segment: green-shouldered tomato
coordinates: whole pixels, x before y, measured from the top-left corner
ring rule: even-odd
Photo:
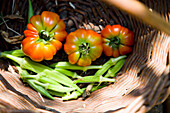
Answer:
[[[75,31],[70,33],[66,38],[66,43],[64,45],[64,49],[65,51],[68,55],[69,62],[72,64],[74,64],[76,63],[81,66],[87,66],[91,64],[91,62],[95,60],[101,56],[103,50],[102,43],[102,39],[100,35],[92,30],[79,29]]]
[[[134,43],[134,33],[128,29],[119,25],[107,25],[101,32],[102,39],[103,43],[103,50],[105,55],[108,56],[118,57],[120,55],[124,55],[130,53],[132,51],[132,47]]]
[[[51,60],[53,57],[57,52],[59,50],[62,48],[62,44],[61,41],[62,41],[66,38],[67,34],[67,33],[65,30],[66,26],[63,20],[61,20],[57,14],[53,12],[45,11],[43,11],[41,15],[37,15],[33,16],[30,18],[30,22],[27,26],[28,30],[25,30],[24,33],[26,38],[22,41],[22,48],[23,52],[33,60],[38,62],[44,60]]]

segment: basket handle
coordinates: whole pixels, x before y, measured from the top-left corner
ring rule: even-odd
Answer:
[[[158,13],[154,11],[150,11],[149,8],[142,3],[136,0],[102,0],[102,1],[107,3],[113,5],[121,10],[122,10],[134,16],[139,19],[143,20],[145,23],[149,24],[158,29],[162,31],[163,31],[169,35],[170,35],[170,23],[169,23],[161,17]]]

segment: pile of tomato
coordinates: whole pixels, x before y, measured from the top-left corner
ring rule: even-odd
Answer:
[[[92,30],[78,29],[75,31],[68,34],[65,30],[66,26],[63,20],[61,20],[59,16],[55,13],[47,11],[43,11],[41,15],[36,15],[31,17],[30,22],[27,26],[28,30],[25,30],[24,33],[26,38],[22,41],[22,49],[25,55],[29,56],[32,60],[39,62],[43,60],[49,60],[53,59],[53,57],[57,52],[59,50],[63,47],[64,47],[64,51],[68,54],[68,59],[71,64],[76,64],[80,66],[86,66],[91,65],[92,61],[94,61],[101,56],[102,52],[103,53],[107,56],[111,56],[116,57],[130,53],[132,51],[132,47],[134,43],[134,33],[128,29],[122,26],[118,25],[108,25],[102,30],[100,34]],[[63,45],[64,40],[66,40],[64,44]]]

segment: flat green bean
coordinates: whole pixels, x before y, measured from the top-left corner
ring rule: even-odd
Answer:
[[[73,81],[69,78],[63,74],[55,70],[54,70],[51,68],[42,64],[35,62],[34,62],[28,58],[27,57],[21,58],[8,54],[1,52],[1,56],[0,57],[5,57],[10,59],[14,61],[19,64],[21,68],[27,69],[36,73],[43,73],[43,74],[48,76],[49,78],[53,77],[51,78],[55,78],[55,80],[62,84],[66,85],[67,86],[76,88],[77,90],[81,92],[80,88],[75,84],[73,84]]]
[[[81,95],[83,94],[77,91],[73,91],[70,95],[69,93],[62,97],[62,100],[67,100],[76,99]],[[81,89],[84,90],[86,88]]]
[[[120,60],[126,57],[125,55],[121,56],[120,56],[116,58],[110,58],[102,67],[102,69],[100,69],[96,72],[94,76],[96,77],[97,76],[102,76],[108,69],[114,65]]]
[[[75,64],[71,64],[68,62],[56,62],[58,63],[51,64],[50,67],[53,67],[65,69],[75,70],[79,70],[86,71],[90,69],[101,69],[102,68],[101,64],[100,66],[94,65],[86,66],[82,67],[84,66],[79,66]]]
[[[47,89],[59,92],[64,92],[62,93],[66,92],[69,92],[75,90],[75,88],[71,88],[67,87],[54,85],[47,83],[42,83],[36,80],[32,80],[34,83],[39,85],[45,88],[46,89]]]
[[[53,100],[55,99],[48,93],[48,91],[41,86],[34,83],[34,80],[30,79],[28,79],[27,82],[30,86],[43,95]]]
[[[106,77],[115,77],[117,72],[121,69],[124,64],[125,60],[126,59],[122,59],[116,63],[116,65],[110,68],[105,76]]]
[[[28,15],[28,23],[30,23],[30,18],[34,15],[33,10],[33,9],[32,5],[31,0],[28,0],[29,4]]]
[[[51,90],[48,89],[47,91],[52,95],[56,96],[61,97],[65,96],[65,93],[55,91]]]
[[[82,76],[80,76],[75,72],[70,71],[66,69],[60,68],[55,68],[55,70],[60,72],[61,73],[66,75],[72,78],[80,78]]]
[[[105,82],[115,82],[115,79],[111,79],[100,76],[94,77],[96,76],[87,76],[83,77],[74,81],[74,83],[89,83],[100,82],[98,83]]]

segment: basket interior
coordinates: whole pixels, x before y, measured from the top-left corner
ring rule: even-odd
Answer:
[[[108,24],[112,25],[115,24],[119,24],[135,32],[135,44],[133,48],[133,51],[128,57],[123,68],[117,77],[115,83],[94,92],[87,99],[83,100],[80,98],[76,100],[66,101],[63,102],[60,98],[56,97],[54,101],[45,98],[41,98],[36,91],[27,86],[20,80],[20,76],[15,72],[11,71],[12,67],[6,59],[0,60],[1,64],[0,77],[0,106],[2,105],[3,110],[24,110],[45,112],[49,111],[60,112],[107,112],[105,111],[114,112],[118,111],[131,112],[135,112],[139,111],[144,112],[149,111],[152,107],[165,101],[169,94],[169,76],[168,53],[170,46],[170,39],[168,35],[146,24],[126,13],[112,6],[107,5],[98,0],[90,1],[92,0],[42,0],[38,1],[36,0],[32,0],[35,15],[40,13],[45,10],[55,12],[60,15],[60,18],[63,19],[66,24],[66,31],[69,33],[79,28],[92,29],[99,33]],[[27,19],[28,5],[27,0],[12,0],[8,1],[4,1],[0,6],[1,10],[1,14],[7,22],[6,23],[12,29],[7,28],[3,23],[0,26],[1,31],[4,31],[9,34],[1,33],[0,40],[0,51],[16,49],[20,48],[20,44],[23,38],[23,32],[27,23]],[[169,21],[170,3],[166,0],[159,1],[157,0],[139,0],[153,10],[159,12],[162,17]],[[63,60],[67,61],[67,55],[60,50],[52,61],[44,62],[42,63],[50,63]],[[103,55],[92,64],[104,64],[109,58]],[[22,34],[19,37],[17,33]],[[4,36],[7,36],[8,41]],[[11,29],[17,31],[15,32],[11,30]],[[87,73],[94,73],[91,71]]]

